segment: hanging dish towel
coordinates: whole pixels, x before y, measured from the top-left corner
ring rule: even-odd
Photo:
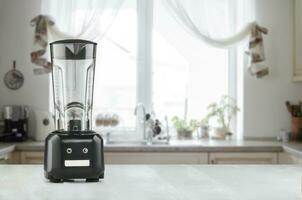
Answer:
[[[31,26],[35,27],[34,38],[34,43],[37,47],[36,51],[31,52],[31,62],[39,66],[39,68],[35,68],[34,70],[34,74],[43,74],[50,73],[51,71],[51,64],[44,56],[47,50],[48,42],[48,26],[52,26],[54,25],[54,21],[50,19],[50,17],[42,15],[38,15],[38,16],[31,20],[30,25],[31,23]]]
[[[264,47],[263,42],[263,38],[262,34],[266,34],[269,32],[266,28],[256,25],[252,28],[249,41],[249,49],[246,53],[249,57],[249,65],[248,69],[250,74],[258,78],[261,78],[269,74],[269,70],[267,66],[261,63],[266,60],[265,59]]]

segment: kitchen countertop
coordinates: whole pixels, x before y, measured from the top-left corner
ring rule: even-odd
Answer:
[[[109,145],[105,146],[105,150],[112,152],[117,151],[117,152],[121,151],[140,152],[275,152],[282,151],[282,146],[277,142],[272,142],[268,141],[264,142],[258,141],[230,141],[208,140],[202,141],[172,141],[167,145],[139,145],[135,146],[123,145]]]
[[[302,143],[300,142],[291,142],[289,143],[284,143],[283,146],[284,151],[285,151],[293,155],[302,159]]]
[[[99,182],[94,183],[76,182],[50,183],[44,178],[42,165],[0,165],[0,199],[11,200],[27,199],[30,200],[41,200],[60,199],[65,200],[80,199],[90,200],[94,199],[119,200],[131,199],[132,200],[152,200],[197,200],[201,199],[214,200],[286,200],[296,200],[302,198],[301,187],[301,182],[302,166],[277,165],[246,166],[224,165],[207,166],[193,165],[137,165],[133,166],[129,165],[110,165],[106,166],[105,175],[105,179]]]
[[[200,141],[194,140],[189,141],[171,141],[170,144],[156,144],[152,145],[136,144],[105,144],[104,151],[107,152],[279,152],[283,151],[282,143],[275,141],[230,141],[208,140]],[[0,149],[5,146],[7,147],[10,146],[17,151],[44,151],[44,142],[26,141],[28,142],[6,144],[8,143],[0,143]]]

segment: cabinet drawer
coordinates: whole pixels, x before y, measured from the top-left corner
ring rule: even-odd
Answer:
[[[297,157],[285,152],[280,152],[282,153],[278,153],[278,163],[281,164],[302,164],[302,159]]]
[[[0,164],[19,164],[20,160],[20,153],[18,152],[12,152],[10,153],[9,153],[6,155],[0,158]]]
[[[119,152],[115,153],[105,153],[105,164],[208,164],[208,157],[207,153],[124,153]],[[20,152],[20,157],[21,164],[43,164],[44,154],[43,152]]]
[[[0,159],[0,164],[8,164],[8,159],[9,159],[8,155],[4,155],[6,156],[1,156]]]
[[[208,162],[208,158],[207,153],[159,153],[161,152],[155,153],[121,153],[119,152],[115,153],[111,152],[113,153],[105,153],[105,163],[108,164],[207,164]]]
[[[210,153],[209,158],[210,165],[211,164],[277,164],[277,153]]]
[[[44,158],[44,152],[20,152],[20,160],[21,164],[43,164]]]

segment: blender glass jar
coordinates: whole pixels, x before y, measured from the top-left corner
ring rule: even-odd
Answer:
[[[93,99],[94,73],[95,71],[96,46],[97,44],[93,42],[84,40],[60,40],[50,44],[51,57],[52,63],[52,76],[55,114],[56,118],[56,130],[72,131],[83,131],[91,129],[91,122]]]

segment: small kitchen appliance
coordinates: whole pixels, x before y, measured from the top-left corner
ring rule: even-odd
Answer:
[[[94,75],[95,68],[96,48],[97,44],[86,40],[62,40],[51,43],[50,46],[52,69],[52,78],[54,99],[55,121],[56,130],[47,136],[45,143],[44,168],[45,177],[52,182],[59,182],[76,179],[86,179],[87,182],[97,181],[101,178],[104,178],[104,164],[103,141],[102,137],[91,129],[93,97]]]
[[[3,106],[3,110],[2,112],[3,116],[2,127],[3,125],[2,130],[0,134],[0,141],[7,142],[19,142],[23,141],[27,139],[28,131],[28,122],[29,114],[28,107],[24,106],[14,105],[6,105],[8,106]]]

